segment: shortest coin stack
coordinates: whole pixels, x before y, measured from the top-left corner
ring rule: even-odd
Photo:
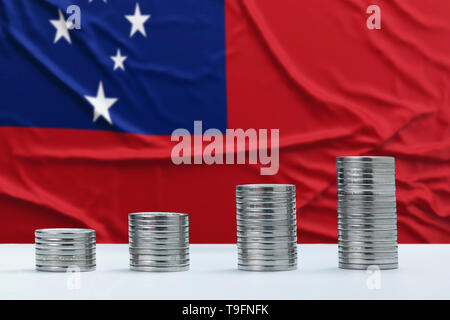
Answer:
[[[96,267],[96,234],[94,230],[86,229],[72,229],[60,228],[58,229],[40,229],[35,231],[35,242],[36,264],[36,269],[40,271],[60,272],[73,271],[93,271]]]
[[[129,214],[129,240],[130,262],[130,269],[137,271],[165,272],[176,271],[184,271],[189,270],[189,218],[187,214],[183,213],[151,212],[144,212],[142,213],[133,213]]]

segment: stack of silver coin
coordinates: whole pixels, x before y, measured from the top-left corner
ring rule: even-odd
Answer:
[[[339,251],[339,267],[345,269],[366,269],[370,266],[376,266],[380,269],[394,269],[398,267],[397,223],[396,206],[395,171],[395,158],[389,157],[350,156],[336,158],[337,182],[338,243]]]
[[[133,213],[129,214],[129,240],[130,262],[130,269],[137,271],[165,272],[174,271],[184,271],[189,270],[189,218],[187,214],[183,213],[149,212]]]
[[[250,185],[236,185],[237,234],[238,262],[238,269],[249,271],[280,271],[293,270],[297,268],[297,243],[295,186],[278,184],[254,184]]]
[[[40,229],[35,231],[35,245],[36,269],[40,271],[61,272],[71,271],[75,272],[80,271],[92,271],[96,269],[96,231],[88,229],[67,229],[61,228],[59,229]]]

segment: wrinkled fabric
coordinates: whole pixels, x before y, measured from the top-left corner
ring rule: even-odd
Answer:
[[[326,242],[335,243],[337,238],[335,157],[346,155],[386,155],[396,157],[399,243],[450,243],[450,50],[450,3],[445,0],[377,1],[382,13],[381,30],[368,30],[366,9],[373,1],[227,0],[225,4],[226,91],[228,128],[280,128],[280,170],[276,176],[260,176],[259,165],[173,165],[169,157],[173,146],[168,135],[152,135],[94,130],[0,126],[0,203],[1,207],[0,242],[33,242],[34,228],[51,227],[87,227],[96,229],[99,242],[127,242],[127,213],[137,211],[177,211],[190,213],[190,237],[192,243],[224,243],[236,241],[234,190],[236,183],[294,183],[297,189],[297,211],[299,242],[311,243]],[[145,71],[148,66],[143,62],[138,67]],[[159,72],[164,75],[169,71],[163,68]]]
[[[396,157],[399,242],[450,242],[450,86],[450,22],[447,17],[450,7],[449,1],[376,1],[381,10],[381,30],[369,30],[366,26],[366,9],[374,1],[302,1],[288,0],[280,1],[228,1],[227,20],[227,59],[229,127],[279,127],[282,148],[280,177],[284,182],[295,181],[297,186],[297,199],[300,242],[336,242],[336,214],[335,157],[346,155],[387,155]],[[243,112],[244,107],[257,109],[261,117],[249,112]]]

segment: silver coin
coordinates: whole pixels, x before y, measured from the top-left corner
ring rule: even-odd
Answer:
[[[368,246],[376,246],[378,242],[379,243],[383,243],[387,246],[393,246],[397,245],[397,241],[396,238],[389,238],[381,240],[379,240],[375,238],[368,237],[364,238],[360,237],[359,238],[353,237],[355,238],[347,237],[349,238],[342,239],[342,238],[338,239],[338,243],[343,247],[359,247],[361,243],[362,243]]]
[[[343,200],[372,201],[383,201],[385,202],[396,201],[396,195],[390,191],[348,191],[344,192],[339,190],[337,192],[338,200]]]
[[[336,165],[369,165],[367,166],[376,165],[380,165],[393,167],[395,166],[395,162],[394,158],[387,157],[383,158],[378,157],[374,158],[368,157],[364,158],[360,157],[359,158],[355,157],[356,158],[342,158],[336,159]]]
[[[242,218],[250,217],[254,217],[259,218],[257,217],[278,218],[276,219],[285,218],[295,218],[296,216],[296,210],[294,209],[281,210],[274,212],[276,213],[269,211],[267,212],[263,210],[259,211],[253,210],[248,210],[236,209],[236,213],[237,217],[244,217]]]
[[[138,239],[155,239],[155,241],[160,241],[158,240],[159,238],[162,242],[164,239],[169,240],[175,241],[178,239],[189,239],[189,232],[159,232],[161,231],[155,232],[141,232],[137,233],[128,231],[129,238]]]
[[[272,242],[276,242],[295,241],[296,243],[298,237],[294,236],[274,237],[273,236],[269,237],[260,236],[258,237],[243,235],[241,236],[237,236],[238,240],[247,241],[253,241],[257,242],[261,241],[265,242],[267,241]]]
[[[246,258],[265,259],[289,259],[297,257],[297,252],[296,248],[286,249],[265,249],[261,250],[257,249],[246,249],[238,248],[238,257]]]
[[[166,245],[178,247],[187,247],[189,246],[189,242],[188,240],[182,241],[148,241],[140,239],[134,239],[130,238],[129,241],[129,246],[132,247],[145,247],[147,246],[156,244],[157,245]]]
[[[130,222],[128,225],[129,229],[153,230],[177,229],[186,229],[189,227],[189,223],[178,223],[166,224],[156,223],[158,224],[152,223],[146,223],[142,224],[138,223],[134,223]]]
[[[256,255],[263,256],[267,255],[274,256],[280,255],[284,256],[294,254],[298,253],[297,252],[297,246],[292,246],[292,248],[286,249],[268,249],[264,248],[258,249],[238,248],[238,253],[241,254]]]
[[[393,247],[397,247],[398,244],[396,240],[389,241],[376,239],[378,240],[368,239],[360,239],[358,240],[354,239],[352,240],[338,239],[338,246],[344,248],[371,248],[375,249],[376,248],[380,248],[380,249],[384,248],[388,249]]]
[[[397,219],[395,218],[373,218],[363,217],[361,218],[340,218],[339,217],[338,222],[344,224],[362,224],[381,225],[397,225]]]
[[[144,239],[138,238],[134,238],[130,237],[129,239],[129,243],[130,247],[135,247],[138,245],[145,247],[154,245],[159,246],[164,246],[185,247],[189,247],[189,242],[188,240],[182,241],[183,240],[169,241],[147,241],[148,238],[142,238]]]
[[[295,203],[296,199],[294,195],[286,195],[264,196],[246,196],[236,195],[236,203],[244,203],[249,202],[249,203],[270,202],[288,202]]]
[[[91,245],[81,246],[65,246],[49,245],[35,244],[35,249],[37,250],[41,250],[56,251],[67,252],[85,250],[93,250],[97,249],[95,244]]]
[[[35,253],[35,259],[45,261],[43,260],[54,261],[71,261],[78,260],[82,261],[83,260],[94,259],[96,258],[96,254],[95,252],[91,253],[79,253],[71,255],[67,254],[50,253],[50,254],[44,253],[46,254],[44,254],[40,252],[39,253]]]
[[[274,271],[287,271],[296,270],[297,268],[297,264],[295,264],[284,266],[265,266],[259,265],[255,266],[255,265],[250,266],[242,264],[238,264],[238,268],[239,270],[248,271],[259,271],[263,272]]]
[[[345,220],[379,220],[377,219],[384,220],[391,220],[395,221],[396,224],[397,222],[397,215],[395,214],[351,214],[339,212],[337,217],[338,221]]]
[[[145,239],[140,238],[134,239],[136,238],[130,238],[129,240],[129,244],[134,246],[138,246],[143,245],[143,246],[155,244],[162,244],[180,246],[185,246],[189,245],[189,240],[187,239],[183,239],[169,240],[162,240],[160,239],[156,240],[153,238],[143,238]]]
[[[184,266],[189,265],[189,259],[177,261],[164,261],[160,260],[158,261],[154,260],[152,261],[134,260],[130,259],[130,266],[134,266],[159,267],[171,267]]]
[[[338,202],[337,205],[337,209],[341,212],[386,212],[390,211],[392,212],[396,212],[396,205],[395,203],[389,204],[378,204],[358,202]]]
[[[398,245],[393,243],[389,244],[369,245],[362,244],[358,245],[347,244],[345,243],[339,243],[338,245],[338,249],[339,251],[352,252],[397,252],[398,250]]]
[[[237,222],[237,226],[239,227],[244,226],[242,227],[253,226],[260,226],[264,227],[268,226],[279,227],[286,227],[295,226],[295,219],[294,222],[287,220],[274,220],[270,221],[264,220],[238,220]]]
[[[262,232],[267,231],[282,232],[286,232],[286,233],[295,231],[295,233],[297,229],[295,225],[288,225],[282,226],[284,225],[275,226],[271,225],[267,226],[259,225],[254,225],[244,226],[238,225],[237,228],[237,232]]]
[[[242,191],[261,192],[294,192],[295,190],[295,185],[285,184],[248,184],[244,185],[237,185],[236,187],[236,191]]]
[[[271,243],[273,244],[267,243],[249,243],[237,242],[237,247],[241,249],[263,249],[261,248],[270,249],[289,249],[296,248],[296,244],[295,242],[289,243]]]
[[[253,241],[247,238],[245,240],[241,238],[242,239],[238,239],[237,243],[238,247],[243,248],[243,247],[252,248],[252,247],[259,248],[263,247],[264,248],[289,248],[296,247],[297,243],[296,239],[291,240],[277,241],[262,240],[258,241]]]
[[[363,185],[359,184],[337,184],[337,191],[340,192],[346,193],[347,192],[372,191],[387,192],[394,194],[395,194],[396,190],[396,185],[394,184],[381,184],[377,183],[375,184],[367,184]]]
[[[357,177],[344,177],[341,175],[337,175],[336,181],[338,186],[354,186],[367,187],[376,186],[380,187],[389,186],[394,186],[395,188],[396,182],[395,177],[380,177],[382,178],[374,177],[369,178]]]
[[[129,225],[129,231],[135,232],[146,232],[151,231],[149,232],[158,231],[163,231],[172,232],[170,231],[179,232],[188,232],[190,226],[186,225],[175,225],[165,226],[157,225],[149,226],[151,225],[145,226],[139,226]]]
[[[275,224],[280,224],[280,222],[287,222],[294,225],[296,224],[296,217],[295,215],[287,216],[278,216],[262,215],[258,215],[254,216],[254,215],[249,216],[241,215],[237,214],[239,215],[236,215],[236,222],[238,223],[242,223],[249,224],[254,222],[258,223],[259,222],[264,222],[269,223],[273,222]]]
[[[296,210],[296,207],[294,203],[256,203],[250,204],[252,203],[248,203],[246,204],[236,204],[236,209],[239,210],[248,210],[252,211],[252,209],[279,209],[292,210]]]
[[[370,179],[358,178],[350,177],[352,178],[341,178],[337,177],[336,180],[338,188],[344,190],[348,189],[379,190],[389,190],[396,191],[395,184],[395,180],[392,176],[391,179],[385,178],[374,178]],[[367,181],[367,183],[362,183],[359,181]]]
[[[366,217],[374,216],[372,217],[384,216],[388,216],[397,217],[397,213],[395,208],[388,208],[390,209],[384,208],[373,209],[367,208],[359,208],[337,207],[337,212],[338,216],[342,216],[346,217],[353,216],[357,217],[359,216]]]
[[[337,171],[336,174],[336,179],[337,183],[340,181],[356,181],[361,180],[368,181],[368,184],[372,184],[381,180],[381,181],[386,182],[391,182],[395,183],[396,179],[395,178],[395,174],[381,174],[383,175],[373,173],[353,172],[341,172]]]
[[[375,177],[381,178],[382,177],[395,176],[396,172],[396,168],[392,168],[368,167],[342,167],[342,166],[336,168],[336,174],[340,174],[346,176],[346,177],[351,176],[372,175]]]
[[[67,238],[63,238],[47,237],[49,238],[39,236],[35,236],[35,241],[41,242],[52,243],[94,243],[96,242],[96,238],[95,236],[91,237],[70,238],[66,237]]]
[[[339,213],[338,216],[338,221],[348,221],[352,220],[354,221],[361,220],[359,221],[366,220],[368,221],[373,220],[381,220],[386,221],[391,220],[393,224],[397,224],[397,216],[393,214],[389,215],[350,215]]]
[[[237,234],[237,239],[256,238],[280,238],[278,237],[287,238],[297,238],[297,234],[295,233],[288,233],[277,235],[279,234],[266,234],[254,233],[250,234],[240,233],[241,234]]]
[[[76,255],[72,256],[62,255],[52,255],[40,254],[36,254],[35,256],[36,260],[44,261],[48,260],[53,261],[75,261],[82,260],[80,261],[87,260],[91,260],[96,258],[96,254],[86,255]]]
[[[151,244],[147,245],[145,245],[138,247],[129,245],[129,249],[134,251],[133,252],[139,253],[141,249],[142,250],[184,250],[189,249],[189,245],[180,245],[162,244]]]
[[[343,219],[375,219],[391,219],[397,221],[397,214],[395,213],[388,213],[390,214],[384,213],[350,213],[344,210],[339,210],[337,216],[338,220]]]
[[[189,215],[185,213],[165,212],[137,212],[133,213],[129,213],[128,217],[131,219],[141,219],[145,220],[152,219],[163,219],[161,220],[170,219],[188,219]]]
[[[382,203],[387,202],[387,203],[392,202],[396,203],[396,197],[395,193],[393,194],[376,195],[368,194],[341,194],[337,193],[337,199],[343,201],[359,201],[376,203],[378,202]]]
[[[181,250],[177,250],[173,249],[169,250],[151,249],[133,250],[129,249],[130,256],[139,256],[143,255],[154,256],[159,256],[163,257],[168,256],[189,256],[190,254],[189,250],[187,249]]]
[[[97,251],[94,249],[83,249],[69,250],[49,249],[42,249],[36,248],[35,251],[36,254],[47,255],[90,255],[95,253]]]
[[[46,237],[41,237],[40,235],[36,235],[35,238],[36,241],[44,242],[49,243],[78,243],[95,242],[96,240],[96,236],[94,235],[87,237],[77,237],[73,238],[63,237],[52,237],[54,236]]]
[[[337,210],[343,213],[360,214],[368,214],[372,213],[375,214],[386,214],[397,213],[397,211],[396,206],[391,207],[387,207],[381,208],[377,207],[369,206],[365,208],[360,206],[355,206],[350,203],[351,204],[345,203],[337,203]]]
[[[388,235],[382,236],[372,233],[360,234],[355,234],[349,233],[351,234],[338,234],[338,240],[341,241],[357,241],[355,242],[364,241],[374,241],[376,240],[385,242],[388,241],[396,241],[397,237],[397,234]]]
[[[388,264],[374,264],[370,265],[364,264],[355,264],[339,263],[339,268],[343,269],[358,270],[367,270],[371,267],[375,267],[379,269],[380,270],[385,270],[398,269],[398,263]]]
[[[273,204],[286,206],[287,205],[295,205],[295,200],[291,199],[268,199],[264,200],[260,199],[254,200],[253,201],[247,198],[242,199],[237,198],[236,200],[236,204],[242,206],[249,205],[268,204]]]
[[[131,220],[131,218],[128,222],[129,226],[143,227],[162,226],[189,226],[189,220],[137,220]]]
[[[339,258],[339,262],[341,263],[354,264],[364,264],[368,265],[381,264],[393,264],[398,263],[398,258],[376,258],[372,259],[368,258],[345,258],[340,256]]]
[[[134,271],[149,272],[175,272],[188,271],[189,269],[189,264],[182,266],[162,267],[158,267],[156,266],[152,267],[148,266],[130,265],[130,270]]]
[[[339,156],[341,157],[336,157],[336,162],[358,162],[379,163],[384,163],[393,164],[395,163],[395,159],[394,157],[386,156]]]
[[[345,207],[343,208],[349,207],[354,208],[352,207],[359,208],[371,208],[375,209],[375,208],[379,209],[384,208],[391,208],[396,209],[396,202],[395,197],[388,199],[380,199],[382,198],[374,199],[376,198],[370,199],[366,196],[360,196],[352,195],[346,196],[338,195],[337,203],[337,207],[340,208]]]
[[[238,214],[255,215],[259,214],[270,215],[268,214],[275,215],[288,215],[292,214],[292,215],[296,214],[296,209],[294,208],[281,208],[277,209],[247,209],[243,210],[239,209],[235,209]]]
[[[74,228],[50,228],[48,229],[39,229],[35,230],[35,236],[43,238],[52,238],[52,237],[64,239],[68,238],[71,239],[75,239],[95,236],[95,230],[88,229]]]
[[[236,236],[238,240],[247,241],[278,241],[276,242],[285,241],[296,241],[298,236],[294,235],[285,235],[281,236],[265,235],[253,235],[241,234]]]
[[[381,257],[391,257],[393,256],[398,257],[398,250],[383,251],[378,249],[376,250],[360,250],[362,249],[354,250],[344,249],[340,248],[338,252],[340,254],[339,255],[351,257],[359,257],[357,256],[364,257],[364,255],[366,255],[370,256],[371,255],[378,254],[380,258]]]
[[[142,254],[140,255],[130,255],[130,259],[133,263],[134,264],[148,263],[154,262],[158,264],[164,263],[164,265],[170,265],[185,264],[189,262],[189,255],[183,256],[176,255],[164,256],[158,256],[146,255]]]
[[[152,249],[138,248],[140,249],[133,248],[129,248],[129,253],[132,255],[177,255],[175,254],[184,255],[182,254],[187,255],[189,254],[189,249]]]
[[[37,271],[54,272],[66,272],[70,270],[73,271],[73,266],[69,267],[53,266],[40,265],[36,265],[36,269]],[[95,265],[90,265],[92,266],[78,266],[76,271],[85,272],[97,270]]]
[[[394,228],[387,230],[381,230],[375,229],[363,230],[353,229],[349,230],[343,229],[338,228],[338,235],[341,236],[363,235],[366,236],[366,235],[370,235],[380,237],[396,236],[398,231]]]
[[[338,164],[336,165],[336,169],[338,172],[347,171],[351,171],[368,170],[372,170],[372,172],[381,172],[386,171],[390,172],[394,171],[395,173],[395,167],[391,166],[380,165],[360,164],[346,164],[342,165]]]
[[[367,173],[390,174],[394,175],[395,173],[395,166],[373,165],[362,164],[360,165],[354,164],[356,165],[343,165],[337,164],[336,167],[336,171],[340,173],[347,173],[345,172],[352,173]]]
[[[397,259],[398,257],[398,253],[397,251],[393,252],[355,252],[339,251],[339,257],[343,258],[347,258],[368,259],[393,259],[393,258]]]
[[[244,255],[239,255],[238,258],[238,264],[255,265],[284,265],[289,264],[282,261],[297,261],[298,259],[297,255],[285,256],[260,256],[250,255],[252,256]],[[271,261],[273,261],[273,263],[267,263]],[[253,262],[254,263],[250,263],[248,262]]]
[[[366,229],[368,228],[377,230],[392,229],[397,229],[397,224],[396,219],[377,219],[380,221],[372,221],[376,219],[338,219],[338,227],[342,227],[342,229],[346,229],[355,227],[355,230],[360,230],[361,228]]]
[[[96,259],[85,260],[71,261],[51,260],[40,260],[36,259],[36,265],[45,266],[54,266],[65,267],[76,266],[80,267],[85,266],[91,266],[96,264]]]
[[[395,187],[391,188],[382,188],[377,185],[377,187],[371,188],[351,186],[352,187],[347,187],[339,186],[338,184],[337,190],[337,194],[343,197],[346,196],[350,196],[354,195],[359,196],[373,196],[388,197],[392,197],[396,195],[396,192]]]
[[[188,228],[176,229],[177,228],[163,230],[159,229],[150,230],[136,229],[131,229],[131,226],[129,229],[129,234],[134,234],[138,236],[152,236],[150,235],[160,236],[166,234],[170,236],[174,234],[184,235],[188,235],[189,234],[189,230]]]
[[[94,252],[95,254],[96,248],[95,246],[91,247],[79,248],[69,248],[49,247],[45,247],[35,246],[35,252],[38,253],[53,253],[55,252],[63,254],[70,254],[78,252],[80,252],[84,255],[84,252]]]
[[[134,262],[139,264],[142,260],[142,262],[151,261],[164,261],[168,262],[170,261],[176,264],[180,263],[185,263],[185,261],[189,261],[189,255],[169,255],[165,256],[157,255],[130,255],[130,260]]]
[[[169,233],[165,234],[161,233],[153,234],[155,233],[141,234],[143,233],[138,234],[138,235],[132,232],[129,232],[129,239],[138,240],[146,242],[178,242],[189,241],[189,233]]]
[[[247,258],[243,259],[239,257],[239,264],[244,265],[250,266],[253,265],[274,266],[279,266],[292,265],[297,263],[297,258],[285,259],[262,259],[264,258],[256,259],[249,259]]]

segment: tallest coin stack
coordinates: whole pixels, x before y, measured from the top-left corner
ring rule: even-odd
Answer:
[[[396,206],[395,173],[395,159],[391,157],[379,157],[356,156],[352,157],[340,157],[336,158],[337,182],[338,243],[339,249],[339,267],[345,269],[366,269],[370,266],[376,265],[380,269],[394,269],[398,267],[397,225]]]

